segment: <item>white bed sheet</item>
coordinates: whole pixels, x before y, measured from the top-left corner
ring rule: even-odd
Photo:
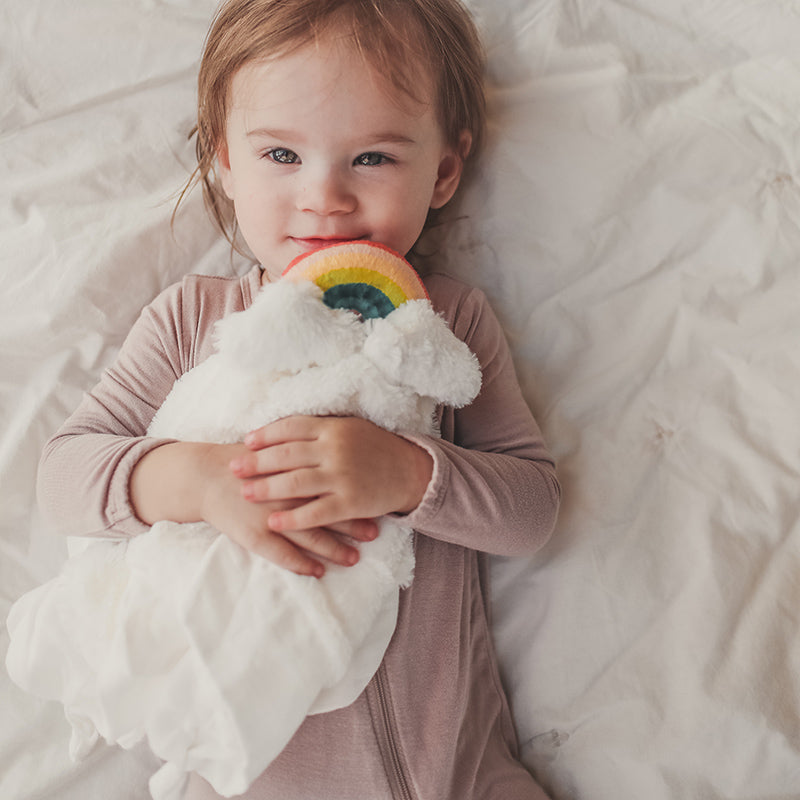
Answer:
[[[521,382],[558,461],[565,497],[557,535],[535,559],[494,562],[494,628],[526,762],[557,800],[720,800],[800,797],[800,346],[800,1],[790,0],[472,0],[490,55],[492,137],[481,170],[459,201],[465,218],[449,227],[442,250],[450,269],[486,289],[508,330]],[[214,3],[210,0],[90,0],[68,5],[52,0],[6,0],[0,12],[0,611],[59,568],[67,546],[43,526],[35,511],[34,478],[39,449],[111,360],[142,305],[185,272],[232,273],[247,268],[214,234],[195,195],[169,230],[173,195],[192,167],[191,129],[196,63]],[[0,797],[4,800],[125,800],[143,797],[153,766],[147,753],[104,749],[79,766],[67,761],[68,728],[58,707],[27,697],[0,674]]]

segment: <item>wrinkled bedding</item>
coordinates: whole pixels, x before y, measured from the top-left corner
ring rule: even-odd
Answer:
[[[521,383],[558,463],[565,498],[557,534],[536,558],[493,561],[493,627],[526,763],[557,800],[794,798],[800,785],[800,420],[800,4],[793,0],[472,0],[489,53],[492,127],[487,155],[459,198],[458,214],[442,235],[441,258],[452,272],[486,289],[507,330]],[[187,271],[241,275],[250,265],[216,236],[194,194],[169,226],[175,194],[192,169],[193,79],[213,0],[91,0],[67,6],[52,0],[8,0],[0,10],[0,546],[0,611],[4,618],[16,598],[56,574],[67,555],[65,539],[43,524],[34,504],[38,451],[112,358],[143,304]],[[68,760],[69,727],[59,706],[22,694],[3,671],[0,675],[0,798],[11,800],[128,800],[143,797],[154,765],[146,751],[102,748],[78,765]],[[9,642],[2,629],[0,656]]]

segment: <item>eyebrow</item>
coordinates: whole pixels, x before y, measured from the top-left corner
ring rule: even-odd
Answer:
[[[289,131],[265,129],[267,128],[257,128],[246,132],[246,138],[255,137],[282,139],[289,139],[296,135]]]
[[[279,140],[295,140],[302,137],[295,132],[286,130],[279,130],[264,128],[257,128],[245,133],[247,138],[267,138]],[[412,137],[401,134],[389,132],[370,135],[365,135],[362,140],[376,143],[399,144],[416,144],[417,140]]]

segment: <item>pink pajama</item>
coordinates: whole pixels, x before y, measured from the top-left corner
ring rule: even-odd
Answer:
[[[253,800],[413,798],[417,800],[529,799],[546,797],[518,759],[516,735],[498,672],[488,623],[486,554],[527,555],[544,545],[553,530],[560,494],[553,462],[519,389],[504,335],[483,294],[447,276],[435,274],[424,279],[434,305],[478,357],[484,373],[481,395],[467,409],[441,409],[442,439],[415,438],[434,458],[434,474],[421,505],[406,518],[415,531],[416,566],[414,584],[402,593],[397,627],[379,672],[356,702],[347,708],[307,718],[284,751],[243,797]],[[131,509],[127,486],[133,465],[146,451],[164,442],[143,435],[153,415],[178,377],[212,353],[212,324],[226,314],[247,307],[260,286],[261,271],[256,267],[242,278],[189,277],[167,290],[144,310],[113,365],[45,449],[39,473],[39,497],[43,510],[65,533],[131,536],[146,530]],[[193,779],[186,800],[218,797],[200,778]],[[264,724],[269,725],[269,709],[264,709]]]

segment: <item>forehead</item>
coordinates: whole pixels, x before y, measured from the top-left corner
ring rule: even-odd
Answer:
[[[382,71],[368,53],[360,51],[354,44],[352,37],[345,34],[331,34],[307,44],[296,47],[280,55],[248,62],[233,75],[228,100],[229,116],[244,113],[290,113],[297,117],[325,109],[334,115],[338,109],[342,115],[354,113],[365,120],[376,113],[384,116],[422,118],[435,113],[434,83],[423,69],[416,65],[406,67],[413,72],[413,94],[406,91]]]

